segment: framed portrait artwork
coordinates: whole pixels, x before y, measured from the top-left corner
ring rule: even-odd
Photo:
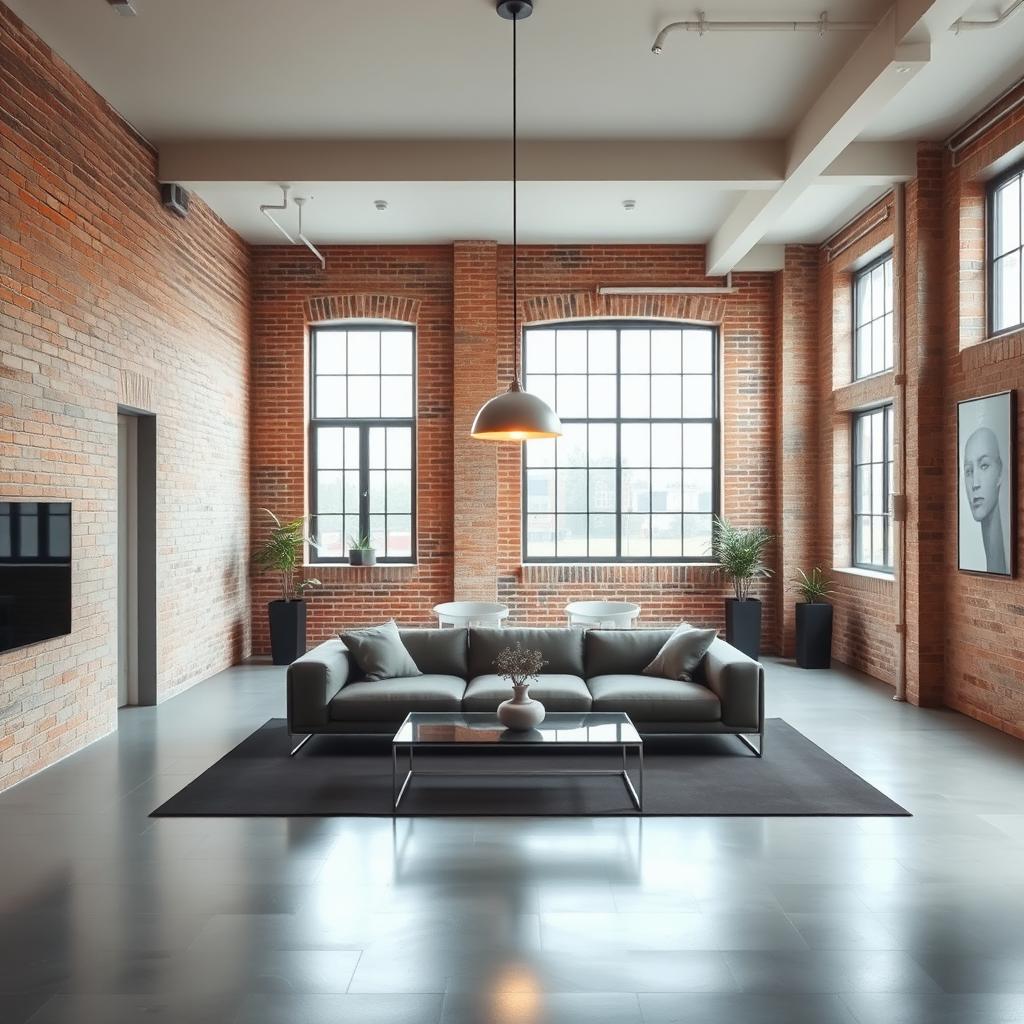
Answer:
[[[961,571],[1008,578],[1014,576],[1015,532],[1015,434],[1015,392],[1008,391],[958,402],[958,566]]]

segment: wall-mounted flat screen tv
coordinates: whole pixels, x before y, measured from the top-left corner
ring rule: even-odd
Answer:
[[[71,584],[71,502],[0,501],[0,652],[22,647],[71,632],[72,605]]]

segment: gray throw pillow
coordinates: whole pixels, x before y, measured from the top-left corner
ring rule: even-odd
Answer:
[[[423,675],[402,641],[395,621],[392,619],[382,625],[338,633],[340,638],[351,654],[358,667],[368,681]]]
[[[642,671],[646,675],[685,681],[692,681],[692,675],[699,665],[717,634],[716,629],[700,629],[684,621],[662,646],[658,654]]]

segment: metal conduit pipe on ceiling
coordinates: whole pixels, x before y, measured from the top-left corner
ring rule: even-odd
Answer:
[[[658,32],[650,51],[656,55],[662,53],[666,37],[673,31],[685,31],[701,35],[713,32],[815,32],[820,36],[832,32],[868,32],[876,27],[876,21],[831,21],[826,11],[816,20],[740,20],[732,21],[708,20],[701,10],[696,20],[675,21],[666,25]],[[1024,0],[1015,0],[1010,6],[993,19],[981,20],[960,18],[949,27],[952,32],[987,30],[1002,24],[1024,5]]]

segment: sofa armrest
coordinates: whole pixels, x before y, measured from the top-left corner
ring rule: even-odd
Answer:
[[[764,674],[762,666],[723,640],[716,638],[707,652],[703,666],[706,685],[717,695],[721,704],[723,723],[728,726],[749,728],[753,732],[760,731],[763,720]]]
[[[349,675],[349,653],[339,638],[333,638],[322,643],[292,663],[287,670],[287,711],[289,731],[293,733],[305,732],[328,723],[328,704],[347,682]]]

